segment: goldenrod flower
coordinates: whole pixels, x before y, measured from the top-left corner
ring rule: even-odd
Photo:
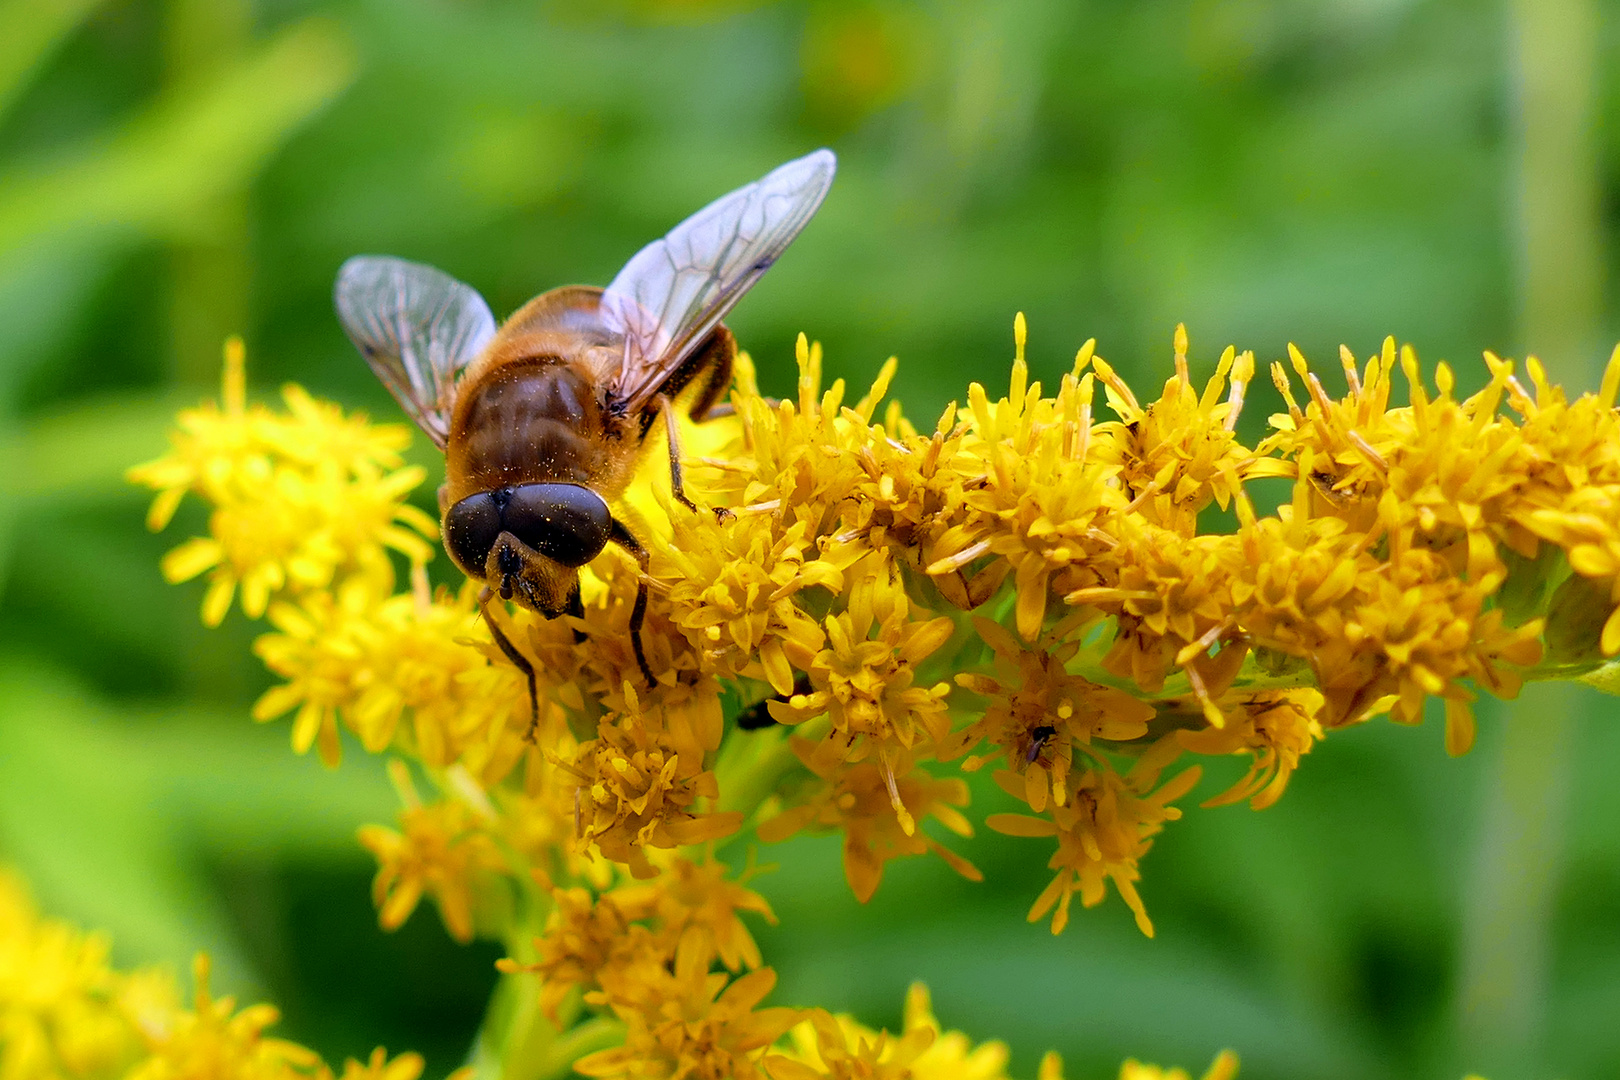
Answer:
[[[65,923],[39,917],[18,877],[0,868],[0,1074],[11,1080],[336,1080],[332,1070],[309,1048],[265,1034],[280,1015],[271,1005],[256,1005],[238,1010],[233,997],[214,997],[209,988],[210,962],[201,954],[193,962],[195,990],[190,1008],[183,1005],[170,976],[154,968],[125,973],[109,967],[107,935],[81,931]],[[407,1053],[392,1059],[379,1047],[365,1065],[351,1060],[344,1065],[343,1080],[418,1080],[424,1064],[420,1055]]]
[[[479,628],[473,588],[428,599],[425,583],[412,593],[381,594],[369,580],[357,577],[331,590],[305,595],[298,604],[280,602],[270,606],[269,621],[280,632],[262,635],[253,646],[268,668],[289,681],[266,692],[253,708],[254,718],[266,722],[297,708],[292,730],[293,749],[303,754],[314,743],[328,765],[336,765],[340,757],[339,724],[350,727],[367,750],[375,753],[399,744],[429,765],[446,766],[458,760],[481,774],[500,760],[499,774],[515,763],[529,719],[521,699],[522,679],[510,666],[490,667],[487,654],[471,642]]]
[[[534,940],[535,961],[525,964],[503,960],[503,971],[533,971],[541,976],[540,1008],[555,1020],[560,1003],[576,986],[601,1003],[619,1009],[657,1001],[644,992],[648,978],[657,982],[674,967],[677,956],[685,956],[688,966],[707,972],[717,961],[730,973],[761,967],[760,951],[739,915],[747,910],[775,922],[768,904],[756,893],[728,879],[724,865],[676,858],[656,880],[622,884],[596,895],[582,887],[551,889],[553,905],[543,934]]]
[[[845,1017],[836,1017],[823,1010],[816,1010],[794,1031],[796,1055],[773,1055],[764,1062],[772,1080],[909,1080],[922,1056],[938,1037],[937,1029],[924,1025],[913,1027],[897,1038],[884,1031],[873,1032]]]
[[[806,829],[841,833],[849,887],[870,899],[890,858],[932,853],[974,880],[980,873],[925,830],[972,833],[964,771],[983,768],[1030,812],[988,816],[993,831],[1040,839],[1052,877],[1029,911],[1061,932],[1076,898],[1089,908],[1116,891],[1149,935],[1140,862],[1201,774],[1187,756],[1247,755],[1247,775],[1205,804],[1276,802],[1317,740],[1380,714],[1415,724],[1432,698],[1444,704],[1449,751],[1472,744],[1476,695],[1512,696],[1526,677],[1585,677],[1620,649],[1620,350],[1598,394],[1569,399],[1539,367],[1486,356],[1487,386],[1462,401],[1444,364],[1426,381],[1413,352],[1390,341],[1365,363],[1342,354],[1344,394],[1334,398],[1297,349],[1269,370],[1286,406],[1252,447],[1236,430],[1255,372],[1255,356],[1228,347],[1199,387],[1185,329],[1172,339],[1173,372],[1156,398],[1140,395],[1087,343],[1050,393],[1029,378],[1021,316],[1005,395],[974,385],[921,431],[886,396],[893,360],[852,404],[842,383],[821,387],[821,350],[800,337],[796,393],[780,402],[759,395],[750,361],[740,356],[730,415],[688,440],[691,488],[721,514],[679,508],[659,487],[633,488],[615,510],[649,546],[644,677],[627,627],[644,581],[636,561],[612,550],[582,572],[582,614],[550,620],[496,606],[489,615],[535,668],[540,717],[531,730],[527,687],[478,617],[474,586],[431,594],[421,567],[435,529],[404,500],[422,476],[399,463],[400,429],[370,426],[291,387],[282,411],[246,406],[239,346],[228,352],[224,404],[186,412],[172,454],[132,474],[158,491],[151,522],[164,526],[187,491],[212,503],[211,530],[168,557],[172,579],[209,572],[204,619],[217,623],[239,589],[248,614],[271,614],[256,650],[281,681],[254,708],[259,720],[291,713],[294,745],[335,763],[345,726],[368,752],[390,752],[404,805],[399,830],[368,826],[380,920],[395,927],[429,894],[455,937],[502,933],[513,946],[507,977],[542,979],[525,1023],[559,1024],[583,1074],[606,1077],[834,1077],[1002,1080],[1007,1051],[940,1028],[919,988],[898,1036],[823,1013],[764,1005],[774,980],[745,920],[772,912],[724,862],[735,836],[774,842]],[[1259,477],[1291,480],[1291,499],[1274,513],[1258,512],[1245,487]],[[424,804],[407,779],[418,766],[443,795]],[[376,1059],[355,1070],[405,1080],[410,1066]],[[1188,1076],[1128,1061],[1125,1080]],[[1207,507],[1234,508],[1236,529],[1209,529]],[[1223,1053],[1205,1080],[1230,1080],[1237,1058]],[[1040,1080],[1061,1080],[1055,1054],[1040,1065]],[[1412,404],[1391,405],[1400,378]]]
[[[1225,686],[1209,685],[1212,679],[1228,681],[1237,675],[1243,658],[1242,643],[1235,632],[1233,585],[1239,554],[1226,536],[1188,536],[1127,515],[1114,524],[1118,543],[1112,554],[1117,568],[1108,584],[1075,590],[1064,597],[1069,604],[1093,606],[1113,617],[1117,626],[1112,647],[1101,663],[1106,671],[1157,694],[1169,676],[1178,669],[1190,673],[1202,671],[1198,684],[1202,698],[1217,696]],[[1223,647],[1223,662],[1211,668],[1204,653],[1218,641]]]
[[[1082,349],[1072,373],[1062,379],[1056,399],[1042,398],[1039,383],[1028,384],[1021,337],[1007,397],[994,403],[977,382],[968,387],[969,415],[962,420],[964,443],[950,464],[963,472],[963,498],[971,516],[942,535],[925,570],[932,576],[953,574],[988,560],[971,579],[978,582],[988,570],[991,584],[1012,576],[1016,598],[1015,626],[1025,640],[1038,636],[1052,595],[1064,595],[1103,580],[1115,542],[1104,528],[1112,514],[1128,506],[1114,467],[1095,456],[1091,420],[1093,376],[1081,372],[1094,359],[1089,346]],[[967,586],[961,591],[971,607],[990,598]],[[949,408],[941,426],[953,415]]]
[[[996,1040],[976,1044],[963,1032],[945,1029],[933,1012],[926,986],[914,983],[906,997],[901,1032],[895,1036],[821,1009],[759,1008],[775,981],[736,916],[743,910],[769,917],[769,905],[714,864],[674,860],[659,881],[619,885],[594,898],[585,888],[558,889],[546,932],[536,943],[543,959],[530,965],[502,961],[503,971],[541,974],[540,1008],[556,1021],[557,1007],[575,988],[624,1021],[624,1045],[587,1055],[573,1064],[585,1076],[710,1080],[740,1077],[776,1080],[1007,1080],[1008,1046]],[[425,1064],[415,1052],[390,1057],[382,1046],[336,1071],[303,1045],[268,1035],[279,1013],[269,1004],[238,1008],[234,998],[213,996],[207,957],[193,961],[194,994],[188,1008],[167,976],[153,970],[124,973],[107,966],[107,938],[37,916],[17,878],[0,869],[0,1072],[17,1080],[417,1080]],[[1187,1073],[1127,1061],[1121,1080],[1185,1080]],[[1229,1050],[1219,1055],[1202,1080],[1232,1080],[1238,1060]],[[1050,1051],[1041,1061],[1037,1080],[1062,1080],[1061,1061]],[[709,969],[716,963],[758,969],[738,979]],[[471,1066],[452,1072],[450,1080],[471,1080]]]
[[[607,858],[626,864],[638,878],[657,873],[646,858],[645,848],[670,848],[700,843],[733,833],[743,820],[739,812],[703,812],[702,805],[712,804],[719,792],[712,772],[704,768],[704,744],[712,741],[693,729],[688,716],[633,712],[600,723],[597,738],[580,745],[574,760],[563,765],[579,782],[581,838],[592,842]]]
[[[1141,517],[1169,531],[1189,534],[1196,528],[1196,514],[1213,501],[1224,507],[1240,489],[1242,479],[1274,474],[1274,466],[1237,442],[1234,431],[1255,366],[1253,353],[1226,348],[1201,396],[1193,388],[1188,357],[1189,341],[1185,328],[1178,325],[1174,338],[1175,375],[1167,382],[1159,399],[1144,407],[1110,365],[1096,357],[1091,363],[1104,387],[1110,408],[1120,419],[1097,425],[1097,458],[1118,467],[1123,489]]]
[[[995,675],[959,674],[957,684],[990,700],[982,718],[954,733],[943,759],[955,758],[987,738],[1005,758],[1010,771],[1024,775],[1025,790],[1020,797],[1037,813],[1043,812],[1050,800],[1062,804],[1068,797],[1068,777],[1077,753],[1084,755],[1094,742],[1129,743],[1146,737],[1155,708],[1123,691],[1068,673],[1066,666],[1080,649],[1080,642],[1071,640],[1048,651],[1033,651],[1020,645],[1011,633],[989,620],[975,619],[974,626],[995,654]],[[964,763],[964,769],[977,770],[987,759],[975,756]]]
[[[937,779],[921,768],[912,766],[910,755],[902,750],[876,761],[845,766],[818,746],[795,738],[791,748],[810,771],[823,780],[809,797],[758,827],[760,839],[777,842],[811,826],[837,829],[845,834],[843,863],[849,886],[862,902],[876,893],[886,861],[900,856],[936,853],[959,873],[973,881],[982,879],[975,866],[918,829],[916,821],[931,816],[959,835],[971,835],[972,827],[956,808],[968,804],[967,784],[958,779]]]
[[[208,988],[210,965],[207,957],[199,955],[192,968],[196,987],[193,1010],[176,1012],[146,1032],[154,1053],[129,1074],[132,1080],[284,1080],[315,1075],[321,1063],[317,1054],[295,1043],[265,1036],[265,1029],[279,1021],[279,1012],[272,1005],[254,1005],[238,1011],[233,997],[214,998]]]
[[[269,610],[270,621],[281,633],[263,635],[254,643],[254,650],[273,673],[290,680],[267,691],[253,707],[253,719],[268,722],[297,707],[291,735],[293,748],[301,754],[318,742],[322,759],[329,765],[336,765],[341,754],[338,724],[339,712],[358,696],[370,619],[378,600],[375,591],[364,580],[350,582],[337,591],[312,594],[300,605],[279,602]]]
[[[784,695],[792,691],[794,660],[801,669],[821,647],[825,637],[820,626],[794,600],[800,591],[817,587],[842,592],[844,570],[833,560],[818,556],[808,522],[799,521],[779,531],[771,515],[744,508],[720,524],[718,539],[698,515],[675,514],[674,535],[656,572],[667,585],[672,620],[713,670],[763,679]]]
[[[1132,1059],[1122,1064],[1118,1080],[1191,1080],[1191,1074],[1180,1068],[1168,1068],[1142,1063]],[[1239,1061],[1236,1054],[1229,1050],[1220,1052],[1202,1076],[1200,1080],[1232,1080],[1237,1074]]]
[[[626,1024],[625,1046],[589,1055],[573,1063],[575,1071],[591,1077],[627,1077],[669,1080],[691,1077],[701,1080],[749,1080],[760,1077],[758,1059],[799,1019],[800,1011],[781,1007],[756,1009],[775,984],[775,972],[765,967],[733,980],[709,970],[710,958],[700,944],[684,940],[677,949],[672,967],[609,968],[600,975],[608,1003]]]
[[[393,580],[386,553],[390,548],[417,562],[430,558],[437,524],[403,500],[425,478],[420,468],[402,466],[400,454],[409,437],[400,425],[371,425],[362,417],[346,417],[335,406],[315,401],[298,386],[284,391],[286,414],[246,404],[241,340],[227,342],[222,407],[211,403],[181,413],[170,454],[129,471],[131,481],[159,490],[147,519],[153,531],[167,527],[185,494],[195,493],[211,504],[210,535],[189,540],[166,555],[162,570],[172,583],[209,572],[210,583],[203,600],[203,622],[218,626],[240,586],[243,612],[254,619],[263,614],[272,596],[285,590],[303,592],[331,585],[339,572],[361,574],[390,588]]]
[[[945,1030],[933,1013],[928,990],[923,983],[914,983],[907,992],[900,1036],[871,1029],[847,1015],[815,1010],[789,1032],[788,1042],[764,1061],[773,1080],[881,1080],[1007,1080],[1008,1046],[994,1040],[975,1045],[966,1033]],[[1128,1059],[1121,1067],[1120,1080],[1190,1080],[1186,1070],[1161,1068]],[[1219,1054],[1201,1080],[1234,1080],[1239,1059],[1230,1050]],[[1056,1053],[1048,1052],[1038,1065],[1038,1080],[1062,1080],[1062,1062]]]
[[[339,1080],[418,1080],[424,1068],[424,1062],[420,1054],[406,1053],[389,1060],[384,1047],[376,1047],[364,1063],[352,1058],[346,1059]]]
[[[119,1077],[142,1055],[145,1046],[133,1007],[143,990],[152,989],[111,970],[108,960],[109,943],[105,935],[85,934],[59,921],[40,919],[20,879],[0,869],[0,1075],[21,1080],[56,1078],[94,1080]]]
[[[509,868],[487,830],[494,813],[488,805],[475,806],[453,792],[435,803],[422,804],[402,762],[390,761],[390,775],[406,806],[400,813],[400,832],[371,824],[360,829],[359,840],[378,860],[379,868],[373,883],[373,897],[383,929],[395,929],[406,921],[424,894],[433,896],[450,936],[465,943],[473,938],[475,899],[479,879]]]
[[[721,863],[697,863],[682,859],[675,861],[656,884],[640,883],[623,886],[611,894],[620,906],[635,913],[637,919],[657,918],[661,933],[675,942],[674,950],[690,939],[699,950],[712,956],[730,972],[761,967],[761,952],[739,914],[750,911],[773,925],[777,920],[767,900],[741,883],[727,880],[727,868]]]
[[[975,1045],[964,1032],[944,1030],[934,1014],[928,988],[920,982],[910,985],[904,1006],[902,1026],[905,1033],[922,1030],[933,1031],[934,1039],[910,1065],[913,1080],[1003,1080],[1010,1053],[1006,1043],[994,1040]]]
[[[917,621],[896,570],[886,567],[876,573],[861,574],[851,585],[847,611],[825,618],[827,647],[814,655],[805,666],[812,691],[794,695],[785,707],[771,712],[779,721],[792,724],[826,713],[832,726],[823,743],[827,753],[852,764],[874,753],[910,751],[923,739],[936,744],[945,738],[950,727],[944,700],[950,685],[941,682],[929,687],[914,686],[915,670],[950,639],[956,628],[951,618]]]
[[[1248,753],[1253,759],[1249,772],[1227,791],[1205,802],[1203,806],[1219,806],[1248,799],[1253,810],[1268,808],[1280,798],[1300,760],[1324,734],[1316,718],[1321,708],[1320,692],[1307,688],[1297,690],[1267,691],[1224,699],[1220,706],[1225,719],[1224,727],[1177,731],[1177,737],[1183,748],[1198,754],[1211,755]]]
[[[502,971],[531,971],[541,976],[539,1007],[555,1023],[560,1024],[558,1009],[565,997],[576,988],[597,989],[597,973],[615,961],[622,962],[644,947],[639,934],[633,937],[630,932],[630,918],[612,894],[596,898],[585,888],[577,887],[569,889],[555,888],[544,934],[535,941],[538,960],[524,966],[507,959],[501,962]]]
[[[1059,846],[1047,865],[1058,872],[1032,906],[1028,920],[1035,921],[1052,911],[1052,933],[1060,933],[1068,922],[1071,899],[1078,892],[1085,908],[1102,902],[1110,880],[1135,915],[1138,928],[1150,937],[1154,930],[1134,884],[1139,878],[1138,863],[1165,822],[1179,818],[1181,812],[1170,804],[1196,784],[1200,769],[1192,767],[1154,789],[1164,762],[1180,751],[1172,742],[1161,742],[1123,777],[1107,768],[1092,768],[1071,778],[1069,795],[1062,804],[1054,803],[1045,819],[1013,814],[992,814],[986,822],[993,830],[1015,836],[1056,836]],[[1025,789],[1020,777],[1004,770],[993,777],[1006,792],[1020,798]]]

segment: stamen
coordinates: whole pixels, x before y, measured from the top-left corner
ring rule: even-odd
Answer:
[[[1280,362],[1273,362],[1270,366],[1270,371],[1273,383],[1287,404],[1290,415],[1298,429],[1303,426],[1305,419],[1292,393],[1291,386],[1286,370]]]
[[[1340,359],[1345,375],[1347,384],[1353,396],[1359,396],[1362,391],[1362,386],[1357,369],[1355,356],[1346,345],[1340,344]]]
[[[224,347],[224,362],[222,378],[222,400],[227,414],[233,417],[240,417],[245,411],[245,346],[242,338],[237,334],[227,338]]]
[[[893,765],[887,752],[881,755],[883,777],[890,799],[902,829],[908,837],[916,834],[915,820],[905,806],[898,791],[897,782],[893,769]]]
[[[1224,423],[1224,429],[1229,432],[1234,431],[1245,402],[1247,385],[1252,380],[1255,368],[1254,352],[1247,350],[1237,357],[1233,367],[1230,392],[1228,397],[1229,411]]]
[[[1385,460],[1358,431],[1352,429],[1347,432],[1347,439],[1373,464],[1381,471],[1387,472],[1388,466]]]
[[[1174,359],[1176,371],[1176,377],[1180,380],[1183,390],[1191,388],[1190,374],[1187,354],[1189,347],[1188,335],[1184,324],[1177,324],[1173,340]]]
[[[414,605],[418,618],[425,617],[432,607],[431,591],[424,563],[414,560],[411,565],[410,576]]]
[[[990,551],[990,540],[982,540],[952,555],[939,559],[928,565],[925,572],[931,575],[941,574],[957,570]]]

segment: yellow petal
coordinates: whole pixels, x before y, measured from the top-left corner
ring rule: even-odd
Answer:
[[[1017,592],[1016,621],[1019,632],[1026,640],[1033,640],[1039,635],[1046,611],[1048,584],[1048,570],[1043,559],[1033,556],[1025,559],[1019,567],[1017,575]]]
[[[1468,703],[1460,700],[1446,699],[1445,704],[1445,713],[1446,719],[1445,740],[1447,753],[1454,758],[1468,753],[1475,741],[1476,723],[1472,710]]]
[[[166,581],[173,584],[189,580],[218,564],[224,555],[220,543],[212,538],[198,537],[190,539],[166,553],[161,562],[161,571]]]
[[[204,596],[201,611],[202,622],[209,627],[216,627],[221,624],[230,607],[235,592],[235,579],[229,576],[220,576],[211,582]]]
[[[165,528],[171,521],[186,492],[186,488],[174,487],[160,492],[154,500],[148,512],[146,524],[150,531],[157,532]]]
[[[1600,639],[1600,648],[1604,656],[1613,656],[1620,651],[1620,608],[1616,608],[1605,622]]]
[[[1056,835],[1057,829],[1055,824],[1048,820],[1017,814],[1000,813],[989,815],[984,824],[993,831],[1010,836],[1035,837],[1044,837]]]
[[[759,657],[769,683],[778,694],[786,696],[793,692],[794,680],[793,670],[785,654],[780,640],[774,637],[761,644]]]
[[[303,689],[290,684],[273,687],[262,695],[252,708],[251,714],[254,720],[264,722],[274,719],[284,714],[303,700]]]

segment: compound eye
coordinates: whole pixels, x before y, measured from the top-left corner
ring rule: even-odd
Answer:
[[[494,493],[486,492],[468,496],[450,507],[444,518],[443,532],[446,549],[461,568],[471,576],[481,579],[489,553],[502,530],[501,509]]]
[[[505,527],[526,545],[564,566],[579,567],[591,561],[606,546],[612,527],[612,516],[605,501],[591,489],[576,484],[556,483],[536,483],[517,486],[511,490],[502,518]]]

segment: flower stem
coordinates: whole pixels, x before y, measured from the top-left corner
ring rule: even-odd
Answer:
[[[1587,692],[1567,683],[1529,686],[1515,707],[1487,782],[1472,885],[1467,893],[1458,1006],[1459,1038],[1476,1067],[1502,1074],[1531,1072],[1542,1038],[1548,970],[1551,909],[1561,870],[1564,823],[1572,750]],[[1514,189],[1520,275],[1520,339],[1573,385],[1597,381],[1591,350],[1598,332],[1602,290],[1597,152],[1593,131],[1597,20],[1592,0],[1512,0],[1508,13],[1517,110]]]

